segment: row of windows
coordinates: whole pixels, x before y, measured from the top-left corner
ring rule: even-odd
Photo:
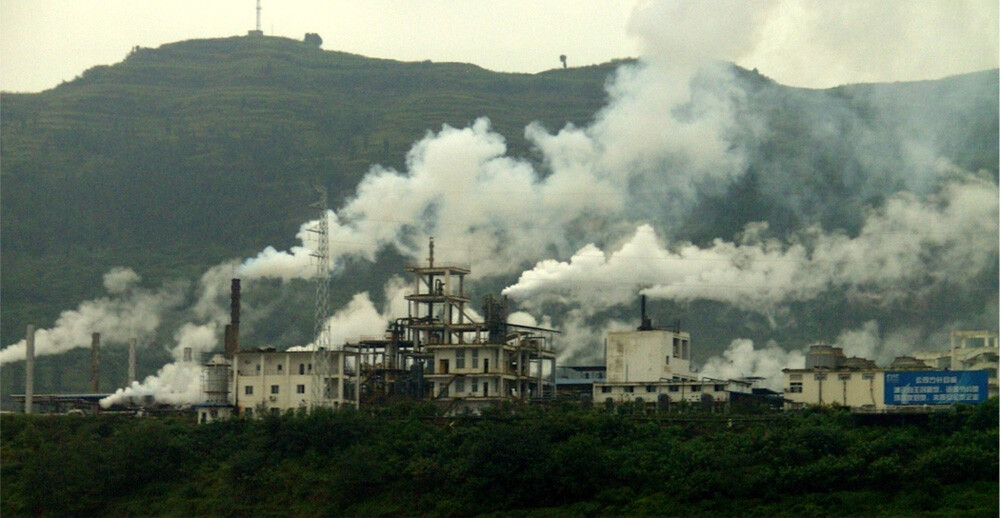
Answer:
[[[456,378],[453,383],[456,393],[465,393],[465,378]],[[479,380],[474,378],[470,381],[470,393],[478,393],[480,388]],[[489,381],[484,381],[482,385],[483,391],[488,394],[489,391]]]
[[[300,363],[298,366],[298,374],[301,375],[312,374],[312,367],[311,363]],[[279,362],[276,366],[276,372],[280,373],[284,373],[284,364]],[[255,370],[258,374],[260,372],[262,367],[260,363],[255,363]],[[245,363],[249,363],[248,359]]]
[[[456,369],[463,369],[467,366],[465,360],[466,354],[466,349],[456,349],[455,354],[456,359],[455,364]],[[478,369],[479,367],[479,349],[471,349],[471,368]]]
[[[280,394],[280,385],[270,385],[270,394]],[[245,385],[245,395],[254,395],[254,386],[250,385]],[[301,394],[305,393],[305,384],[297,384],[296,387],[296,393]]]
[[[702,391],[702,387],[708,385],[686,385],[687,389],[691,392],[698,392]],[[670,385],[666,387],[668,392],[681,392],[681,385]],[[646,393],[653,393],[657,392],[657,385],[645,385],[644,388]],[[712,385],[712,389],[716,392],[721,392],[725,391],[725,385],[718,384]],[[637,386],[623,386],[622,388],[624,393],[634,393]],[[602,386],[601,389],[602,393],[608,393],[612,392],[613,386]]]

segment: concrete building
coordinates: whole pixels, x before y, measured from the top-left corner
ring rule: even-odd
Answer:
[[[356,375],[356,353],[340,350],[308,351],[277,351],[273,349],[251,349],[237,351],[233,360],[234,377],[232,403],[241,415],[252,416],[265,412],[276,414],[291,410],[312,408],[318,406],[337,408],[348,405],[357,407],[360,377]],[[329,372],[321,373],[312,367],[317,363],[315,355],[324,355]]]
[[[811,405],[839,405],[862,411],[889,411],[912,410],[917,406],[944,405],[955,403],[977,403],[987,397],[987,371],[980,369],[941,370],[937,363],[929,364],[919,356],[911,357],[898,357],[886,368],[879,367],[871,360],[854,357],[846,358],[841,349],[824,344],[814,344],[807,350],[805,369],[784,369],[786,409],[796,409]]]
[[[998,346],[998,334],[994,332],[979,330],[975,331],[954,331],[951,335],[950,346],[947,351],[930,351],[914,353],[914,358],[920,360],[936,369],[961,370],[985,370],[989,372],[988,388],[990,397],[998,397],[998,380],[997,376],[1000,357]]]
[[[745,380],[718,380],[698,377],[690,368],[692,351],[690,334],[682,331],[676,326],[672,329],[654,328],[645,314],[645,300],[642,302],[642,323],[636,331],[607,333],[605,354],[606,369],[606,379],[593,384],[593,402],[608,404],[627,402],[640,402],[659,407],[673,403],[696,403],[712,408],[716,408],[728,402],[732,392],[750,394],[753,382]]]

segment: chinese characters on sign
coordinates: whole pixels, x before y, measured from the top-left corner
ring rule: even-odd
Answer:
[[[988,394],[988,372],[982,371],[902,371],[885,373],[885,405],[931,405],[961,403],[978,403],[985,400]]]

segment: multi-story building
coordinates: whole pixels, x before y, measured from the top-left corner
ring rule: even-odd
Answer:
[[[605,355],[606,379],[593,384],[593,397],[595,402],[609,404],[624,402],[639,402],[660,406],[683,402],[696,403],[715,408],[728,402],[732,393],[751,394],[752,381],[743,380],[721,380],[701,378],[690,369],[692,351],[690,335],[676,327],[672,329],[654,328],[645,314],[645,304],[643,300],[642,325],[635,331],[607,333]]]
[[[801,408],[807,405],[838,405],[866,411],[912,410],[915,406],[944,405],[955,403],[978,403],[987,397],[987,371],[978,369],[941,370],[937,364],[929,365],[919,357],[898,357],[886,368],[880,367],[868,359],[844,356],[842,349],[824,344],[813,344],[807,352],[805,369],[784,369],[786,407],[792,409]]]
[[[279,413],[302,408],[307,409],[319,406],[337,408],[347,405],[357,407],[360,379],[356,374],[356,353],[344,350],[298,351],[277,351],[273,349],[244,349],[236,352],[233,361],[234,372],[232,402],[241,415],[253,416],[262,412]],[[313,366],[326,363],[326,372],[320,372]],[[323,361],[317,361],[317,355],[324,355]]]
[[[954,331],[951,335],[949,351],[916,352],[913,356],[936,369],[961,370],[985,370],[989,371],[988,388],[990,397],[998,396],[998,380],[997,376],[1000,357],[998,346],[998,334],[994,332],[978,330],[980,331]]]

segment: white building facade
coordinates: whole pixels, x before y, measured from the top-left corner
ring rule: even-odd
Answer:
[[[345,406],[357,406],[360,378],[354,372],[356,355],[347,351],[276,351],[272,349],[239,350],[234,356],[233,365],[234,372],[232,400],[235,408],[242,415],[250,417],[266,412],[277,414],[290,410],[307,409],[319,406],[338,408]],[[327,373],[314,372],[315,355],[326,355]],[[325,389],[317,389],[317,384],[325,385]]]
[[[606,379],[593,384],[593,401],[600,404],[639,403],[660,407],[674,403],[700,404],[714,408],[729,401],[732,393],[736,392],[750,394],[752,382],[740,380],[718,380],[698,377],[690,368],[692,348],[689,333],[677,330],[653,329],[643,317],[644,325],[635,331],[608,333],[606,344]]]

